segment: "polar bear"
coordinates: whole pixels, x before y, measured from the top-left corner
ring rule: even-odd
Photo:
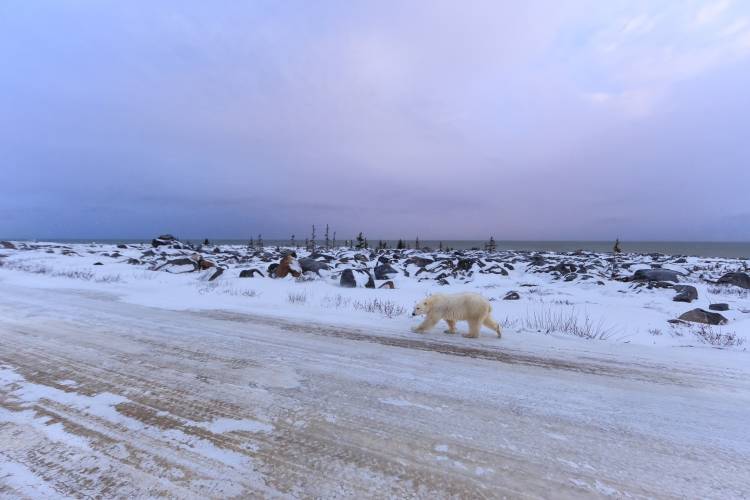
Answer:
[[[464,320],[469,323],[469,333],[462,336],[472,338],[478,337],[482,325],[487,326],[496,332],[498,338],[501,337],[501,326],[494,321],[491,315],[492,308],[488,300],[478,293],[460,293],[458,294],[434,294],[424,299],[415,306],[412,316],[421,315],[426,315],[424,321],[412,330],[417,333],[424,333],[436,325],[441,319],[446,321],[449,328],[444,333],[456,334],[456,322]]]

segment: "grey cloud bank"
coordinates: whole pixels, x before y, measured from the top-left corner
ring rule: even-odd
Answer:
[[[0,237],[142,238],[167,230],[188,237],[235,238],[260,233],[272,238],[305,233],[310,224],[331,224],[345,238],[359,230],[389,238],[417,234],[424,238],[573,239],[750,240],[748,125],[750,121],[750,7],[740,2],[532,2],[522,7],[513,2],[259,2],[7,2],[0,7]]]

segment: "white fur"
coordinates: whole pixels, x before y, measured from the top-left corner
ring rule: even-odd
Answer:
[[[496,332],[497,336],[501,337],[501,327],[493,319],[491,315],[492,307],[487,299],[477,293],[461,293],[459,294],[434,294],[419,302],[415,307],[413,315],[426,315],[424,321],[412,330],[418,333],[424,333],[433,327],[441,320],[445,320],[449,327],[446,333],[456,334],[455,326],[457,321],[467,321],[469,325],[469,333],[463,336],[473,338],[478,337],[482,325],[487,326]]]

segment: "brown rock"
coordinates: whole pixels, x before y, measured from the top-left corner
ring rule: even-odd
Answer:
[[[216,267],[216,264],[212,261],[200,259],[198,263],[201,270],[205,270],[214,267]]]
[[[378,287],[379,288],[395,289],[395,286],[393,282],[393,281],[389,281],[391,280],[385,282]]]
[[[296,260],[291,254],[287,254],[284,258],[283,257],[274,271],[274,276],[277,278],[283,278],[290,274],[294,277],[298,277],[302,274],[301,269],[299,264]]]

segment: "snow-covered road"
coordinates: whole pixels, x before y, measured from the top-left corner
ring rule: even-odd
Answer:
[[[472,340],[433,333],[424,337],[375,325],[372,330],[288,321],[221,311],[175,311],[128,304],[98,292],[27,288],[0,282],[0,498],[99,497],[278,497],[510,497],[577,498],[598,496],[740,498],[750,495],[750,372],[747,353],[687,348],[651,349],[646,346],[562,340],[510,332],[501,340],[488,337]]]

